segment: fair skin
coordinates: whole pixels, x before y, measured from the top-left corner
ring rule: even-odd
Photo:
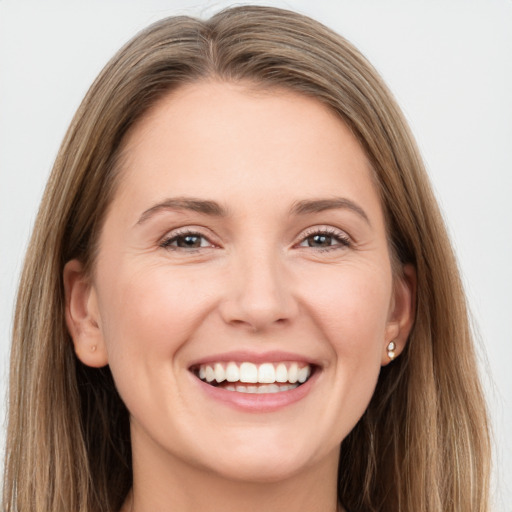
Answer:
[[[203,82],[182,87],[161,100],[133,129],[125,142],[120,181],[102,230],[93,275],[85,275],[78,260],[71,261],[65,267],[66,318],[79,360],[93,368],[109,364],[119,391],[129,411],[133,452],[134,485],[123,510],[130,511],[336,511],[337,467],[340,443],[361,417],[373,393],[381,366],[389,363],[386,346],[394,340],[397,356],[405,345],[412,321],[414,272],[407,266],[402,277],[393,276],[382,208],[365,154],[349,130],[332,112],[313,99],[287,91],[262,91],[241,83]],[[236,381],[237,370],[241,380],[267,379],[274,385]],[[224,378],[230,362],[235,375],[229,385]],[[295,370],[305,382],[297,386]]]

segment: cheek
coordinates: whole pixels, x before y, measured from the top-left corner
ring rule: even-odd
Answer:
[[[102,330],[108,353],[108,362],[118,390],[132,416],[161,423],[160,411],[169,411],[169,394],[166,390],[178,390],[184,366],[182,349],[194,335],[210,309],[211,296],[205,283],[201,288],[194,278],[184,272],[170,270],[167,265],[141,266],[131,264],[124,267],[120,265],[102,280],[100,310],[102,314]],[[173,410],[179,409],[179,404],[173,403]]]
[[[320,313],[323,317],[320,323],[324,330],[323,334],[330,344],[333,353],[332,362],[335,375],[336,385],[340,391],[337,395],[333,395],[332,410],[337,412],[338,418],[343,416],[349,421],[339,425],[344,428],[341,438],[345,437],[365,411],[374,392],[381,368],[382,352],[385,336],[392,290],[391,274],[367,268],[352,268],[348,272],[340,272],[338,277],[325,285]]]
[[[391,297],[392,285],[391,273],[387,274],[378,268],[370,266],[366,267],[346,266],[316,275],[312,281],[316,284],[307,288],[303,294],[319,326],[323,329],[324,333],[340,356],[364,356],[366,350],[376,345],[380,348],[384,338],[388,317]]]
[[[153,357],[167,357],[174,354],[189,338],[208,312],[209,293],[205,286],[200,287],[198,280],[190,276],[185,280],[180,272],[172,272],[161,266],[147,267],[140,271],[133,265],[127,273],[124,268],[117,269],[113,279],[103,281],[111,284],[102,288],[100,311],[102,311],[102,328],[109,355],[109,360],[133,358],[146,359]]]
[[[382,352],[392,291],[391,271],[387,272],[385,266],[345,262],[336,267],[316,267],[314,271],[310,269],[308,281],[302,279],[301,299],[307,314],[303,315],[303,324],[304,330],[311,328],[310,320],[314,322],[312,331],[321,334],[319,342],[327,345],[330,353],[325,362],[325,377],[329,382],[330,392],[322,399],[328,401],[317,419],[319,425],[329,425],[330,429],[323,434],[330,439],[333,445],[340,443],[356,424],[364,413],[371,399],[380,373]]]

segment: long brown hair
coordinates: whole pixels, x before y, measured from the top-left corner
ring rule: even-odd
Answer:
[[[386,217],[389,239],[396,262],[414,264],[417,274],[416,319],[406,349],[396,361],[382,369],[370,407],[340,447],[339,501],[351,511],[488,512],[489,444],[486,409],[479,380],[463,290],[451,246],[416,145],[397,105],[373,67],[346,40],[309,18],[276,8],[246,6],[226,10],[205,21],[184,17],[164,18],[139,34],[112,58],[87,93],[66,135],[45,192],[26,257],[16,307],[11,358],[9,416],[3,509],[12,512],[118,512],[132,482],[128,413],[116,391],[109,368],[93,369],[78,363],[64,322],[63,264],[78,257],[90,271],[93,267],[98,236],[122,166],[119,157],[125,135],[159,98],[183,84],[211,78],[234,82],[247,81],[268,88],[286,88],[315,98],[336,112],[358,139],[372,165]]]

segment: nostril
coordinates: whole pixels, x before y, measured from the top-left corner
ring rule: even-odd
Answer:
[[[275,320],[264,320],[264,321],[252,319],[248,321],[246,320],[234,319],[227,322],[232,326],[243,328],[245,327],[248,331],[253,332],[258,332],[263,331],[268,328],[274,326],[283,326],[288,325],[289,319],[285,318],[279,318]]]
[[[256,250],[246,247],[238,259],[234,261],[230,279],[222,293],[222,301],[219,305],[219,310],[224,322],[232,326],[244,326],[253,331],[260,331],[271,326],[284,325],[293,317],[297,315],[298,306],[288,279],[286,269],[282,268],[279,258],[274,252],[263,254],[261,249]]]
[[[285,300],[279,300],[268,298],[268,300],[252,300],[248,297],[227,300],[220,306],[220,313],[224,322],[235,327],[244,327],[251,331],[260,331],[277,326],[284,326],[290,323],[293,317],[297,315],[297,307],[292,304],[293,299]]]

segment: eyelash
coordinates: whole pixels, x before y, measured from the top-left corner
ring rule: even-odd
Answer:
[[[324,252],[352,247],[352,242],[349,236],[344,232],[332,227],[315,227],[308,230],[301,235],[301,240],[297,246],[300,247],[309,247],[307,246],[301,245],[313,237],[318,236],[323,236],[329,238],[337,242],[334,244],[323,247],[310,247],[320,252]]]
[[[167,237],[160,243],[160,247],[170,250],[191,252],[195,252],[201,249],[215,247],[215,246],[206,236],[199,232],[191,229],[185,229],[175,232],[173,232],[171,236]],[[198,247],[180,247],[177,245],[172,245],[175,243],[177,244],[180,239],[184,239],[187,237],[193,237],[200,238],[207,241],[209,245],[201,245]]]
[[[331,227],[315,227],[308,230],[302,234],[300,242],[294,245],[294,247],[302,247],[315,249],[316,251],[323,252],[347,248],[352,246],[352,242],[348,235],[342,231]],[[185,229],[173,233],[161,241],[160,246],[165,249],[177,251],[196,252],[202,249],[216,247],[216,245],[209,240],[207,236],[197,231],[190,229]],[[303,245],[309,239],[316,236],[323,236],[333,240],[337,243],[323,247],[314,247]],[[199,238],[208,242],[208,244],[197,247],[180,247],[176,244],[187,237],[192,237]]]

